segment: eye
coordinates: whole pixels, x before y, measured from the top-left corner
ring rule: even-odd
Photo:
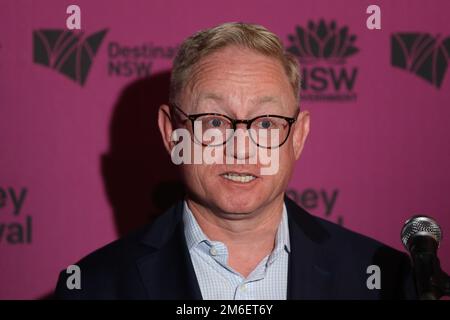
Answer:
[[[213,128],[221,128],[219,127],[223,126],[224,122],[222,119],[218,118],[213,118],[208,121],[208,125]]]
[[[263,120],[261,123],[261,127],[264,127],[262,128],[267,129],[271,127],[272,125],[272,123],[268,120]]]
[[[257,124],[258,128],[265,129],[270,129],[275,126],[274,125],[270,118],[263,118],[258,121],[257,120]]]

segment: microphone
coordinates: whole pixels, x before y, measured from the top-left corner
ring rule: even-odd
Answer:
[[[441,270],[439,259],[437,255],[437,250],[442,239],[442,232],[440,226],[432,217],[417,215],[407,220],[404,225],[401,232],[401,239],[403,244],[410,254],[412,259],[416,285],[417,290],[419,295],[419,299],[424,300],[436,300],[445,295],[450,295],[450,278],[446,273]]]

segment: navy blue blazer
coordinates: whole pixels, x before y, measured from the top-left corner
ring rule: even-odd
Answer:
[[[311,215],[287,197],[286,203],[289,225],[291,252],[289,258],[287,299],[416,299],[409,258],[404,254],[369,238],[350,231],[332,223]],[[81,289],[68,290],[66,280],[69,275],[64,270],[60,274],[54,297],[61,299],[202,299],[196,276],[185,241],[182,216],[183,202],[179,202],[147,227],[124,238],[118,240],[90,254],[77,263],[81,270]],[[368,290],[366,282],[369,276],[366,269],[370,265],[378,265],[381,271],[381,289]]]

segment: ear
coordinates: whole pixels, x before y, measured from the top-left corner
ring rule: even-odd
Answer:
[[[298,160],[300,156],[302,151],[310,129],[310,116],[309,111],[303,111],[297,116],[297,120],[293,126],[293,145],[295,160]]]
[[[170,154],[173,147],[172,134],[174,129],[172,123],[171,119],[170,106],[164,104],[160,106],[158,113],[158,124],[159,128],[163,141],[165,147],[169,154]]]

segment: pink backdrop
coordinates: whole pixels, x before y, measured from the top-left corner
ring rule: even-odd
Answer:
[[[298,25],[305,29],[310,21],[317,24],[322,18],[328,25],[334,20],[338,29],[347,26],[349,34],[357,35],[353,45],[359,50],[340,63],[317,59],[303,63],[306,73],[321,66],[328,72],[357,71],[350,93],[355,99],[348,101],[315,101],[304,99],[301,107],[311,111],[311,134],[290,186],[290,195],[311,212],[402,250],[399,235],[403,222],[413,214],[422,213],[435,217],[444,229],[444,238],[439,252],[444,269],[450,272],[450,241],[446,235],[450,230],[450,105],[450,76],[445,74],[439,87],[415,74],[391,65],[391,35],[398,33],[428,33],[432,36],[450,37],[448,14],[450,5],[449,1],[261,1],[186,1],[164,0],[142,1],[76,1],[81,9],[81,28],[88,35],[108,29],[93,61],[84,85],[33,60],[33,32],[42,29],[64,29],[66,25],[66,7],[73,2],[57,1],[0,1],[0,230],[4,225],[0,243],[0,299],[43,298],[53,290],[59,271],[88,253],[143,223],[166,207],[171,194],[178,194],[177,176],[162,148],[156,126],[155,110],[165,99],[168,75],[174,51],[183,39],[197,30],[229,21],[242,21],[262,24],[279,35],[288,48]],[[158,48],[150,57],[116,56],[117,45],[130,47],[143,46]],[[368,30],[366,9],[371,3],[381,6],[381,30]],[[328,77],[325,94],[347,94],[346,88],[334,89]],[[14,214],[14,198],[17,202],[23,189],[27,189],[20,210]],[[23,227],[23,244],[18,239],[17,222]],[[142,66],[140,75],[127,68],[136,64]],[[324,196],[329,201],[335,194],[334,206],[325,207]],[[318,93],[307,87],[305,93]],[[149,78],[144,71],[150,68]],[[440,63],[441,70],[448,65]]]

